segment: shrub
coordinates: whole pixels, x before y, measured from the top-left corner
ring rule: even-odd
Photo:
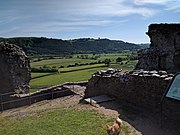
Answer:
[[[58,67],[60,68],[64,68],[64,66],[62,65],[60,66]]]
[[[105,65],[109,66],[111,61],[110,59],[105,59],[104,61]]]
[[[119,56],[116,60],[116,62],[122,62],[122,58],[120,57]]]
[[[57,70],[56,66],[51,67],[46,65],[42,66],[44,67],[35,68],[31,68],[31,72],[38,72],[42,73],[47,72],[58,72],[58,68]]]

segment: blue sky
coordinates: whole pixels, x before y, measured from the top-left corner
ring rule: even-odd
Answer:
[[[148,29],[148,25],[152,23],[180,23],[180,0],[0,0],[0,37],[17,37],[21,36],[36,37],[44,37],[64,39],[69,39],[90,37],[91,38],[107,38],[112,39],[123,40],[128,42],[141,43],[145,43],[149,42],[149,38],[145,33]]]

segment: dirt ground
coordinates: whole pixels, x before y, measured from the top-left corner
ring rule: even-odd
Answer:
[[[61,108],[74,108],[82,110],[95,110],[106,117],[110,117],[116,119],[114,118],[119,117],[123,120],[123,124],[127,125],[129,128],[130,135],[177,135],[180,133],[178,127],[179,129],[179,125],[174,125],[173,123],[173,126],[169,127],[170,124],[167,124],[163,122],[160,124],[159,114],[148,112],[138,108],[135,108],[129,105],[127,105],[116,100],[117,101],[106,102],[99,104],[92,105],[88,104],[85,104],[82,100],[84,93],[85,87],[75,86],[71,86],[70,88],[77,94],[69,96],[59,98],[52,100],[47,100],[36,103],[31,105],[32,106],[27,106],[14,109],[7,110],[0,113],[0,117],[12,117],[21,118],[27,116],[36,114],[43,111],[56,109]]]

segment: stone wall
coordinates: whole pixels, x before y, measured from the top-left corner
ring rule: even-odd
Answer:
[[[16,88],[17,90],[17,86],[24,85],[24,84],[28,85],[30,80],[30,67],[29,60],[25,54],[22,50],[22,49],[17,46],[13,44],[4,43],[0,43],[0,94],[4,93],[13,92]]]
[[[136,65],[136,69],[155,70],[163,70],[174,73],[176,72],[180,72],[180,24],[151,24],[147,33],[147,34],[150,38],[150,43],[151,41],[150,48],[146,49],[143,49],[138,52],[139,60],[138,64]]]
[[[129,73],[117,70],[110,69],[106,71],[99,71],[92,76],[88,83],[87,88],[85,92],[85,98],[88,97],[96,96],[105,94],[117,97],[120,101],[131,103],[137,105],[135,106],[140,106],[149,108],[153,108],[157,107],[160,102],[162,96],[170,82],[172,78],[173,74],[169,74],[168,75],[166,71],[152,71],[136,70]]]
[[[123,102],[134,104],[136,106],[148,108],[152,110],[160,109],[160,103],[161,99],[169,84],[172,79],[173,75],[172,73],[180,72],[180,24],[151,24],[147,33],[151,41],[150,48],[140,50],[138,53],[138,62],[136,66],[134,71],[129,72],[123,72],[118,70],[110,69],[106,71],[99,71],[92,76],[88,83],[87,88],[85,92],[85,98],[90,97],[106,94],[107,95],[114,96]],[[180,113],[179,104],[176,102],[170,101],[166,102],[167,103],[165,107],[166,109],[166,113],[172,118],[174,117],[175,120],[180,120],[179,113]]]
[[[80,82],[65,82],[67,83],[57,85],[42,89],[33,93],[29,94],[23,94],[17,95],[19,94],[9,95],[0,95],[1,102],[0,103],[0,111],[3,111],[8,109],[15,108],[28,105],[45,100],[51,100],[53,99],[62,97],[71,95],[75,95],[77,94],[81,96],[81,94],[73,87],[79,86],[84,89],[83,86],[84,88],[87,84],[87,81],[82,81]]]

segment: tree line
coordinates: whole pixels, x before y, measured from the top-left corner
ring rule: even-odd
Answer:
[[[129,50],[131,51],[141,49],[141,46],[140,46],[136,44],[126,42],[119,40],[99,39],[86,38],[80,39],[67,40],[57,39],[48,38],[40,37],[42,38],[34,37],[19,37],[15,38],[0,38],[0,42],[7,42],[15,44],[21,47],[25,52],[28,56],[43,56],[47,55],[62,56],[76,54],[89,54],[112,53],[119,53],[123,51],[124,50]]]

